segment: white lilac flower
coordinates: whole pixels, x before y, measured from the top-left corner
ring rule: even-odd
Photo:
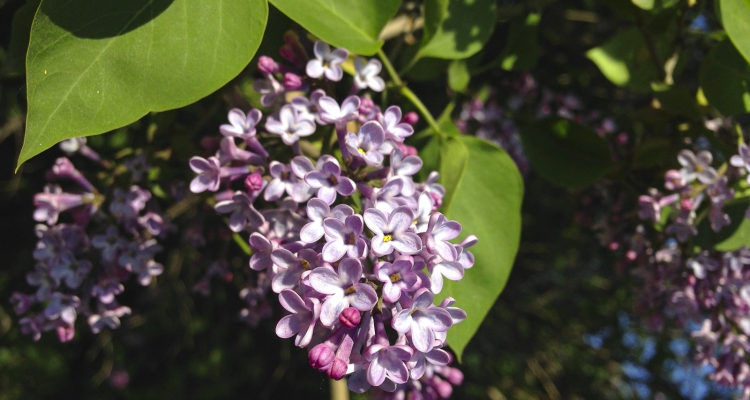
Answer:
[[[256,128],[262,117],[262,113],[256,109],[252,109],[246,113],[239,109],[235,108],[229,111],[228,116],[229,124],[222,124],[220,127],[220,133],[226,137],[235,137],[244,140],[252,138],[256,136]]]
[[[241,191],[236,191],[230,200],[220,201],[214,206],[217,212],[222,214],[231,213],[229,220],[229,227],[234,232],[239,232],[245,229],[248,224],[253,227],[258,228],[266,222],[261,213],[257,211],[253,205],[253,200],[245,193]]]
[[[426,231],[433,211],[433,202],[432,197],[428,192],[423,192],[419,195],[417,203],[418,204],[414,222],[413,222],[417,233],[422,233]]]
[[[317,198],[312,198],[307,204],[306,210],[308,218],[312,221],[304,226],[300,232],[300,240],[306,243],[315,243],[324,235],[325,231],[323,225],[323,221],[328,218],[334,218],[343,222],[347,217],[353,215],[354,211],[350,206],[343,204],[338,205],[331,209],[325,201]]]
[[[739,155],[733,155],[730,159],[730,164],[738,168],[744,168],[746,172],[750,172],[750,147],[745,143],[739,145],[738,151]],[[747,182],[750,183],[750,173],[747,176]]]
[[[304,178],[310,187],[318,189],[317,197],[331,205],[336,199],[337,193],[347,197],[356,191],[355,183],[349,178],[341,175],[341,169],[339,163],[335,158],[331,157],[331,159],[324,163],[318,170],[307,173]]]
[[[360,311],[369,311],[376,304],[378,297],[373,288],[368,283],[359,283],[362,273],[362,266],[359,260],[351,258],[346,258],[339,263],[338,272],[329,266],[324,266],[314,269],[309,275],[310,283],[317,292],[328,295],[322,306],[320,318],[322,324],[326,326],[332,326],[338,319],[340,313],[346,308],[351,306]]]
[[[104,327],[108,327],[111,329],[117,329],[120,325],[120,320],[123,316],[131,314],[131,308],[124,306],[118,306],[111,309],[105,309],[98,314],[93,314],[87,319],[93,333],[99,333]]]
[[[356,57],[354,63],[355,70],[354,81],[354,86],[361,90],[368,87],[374,91],[381,92],[385,89],[385,82],[379,75],[382,69],[382,65],[380,61],[376,59],[370,59],[366,64],[361,57]]]
[[[284,87],[274,78],[272,74],[266,74],[265,78],[257,80],[253,83],[253,88],[262,95],[260,99],[262,105],[265,107],[271,107],[279,96],[284,93]]]
[[[411,335],[412,343],[416,349],[426,354],[435,347],[435,332],[444,332],[448,330],[452,324],[452,320],[450,315],[446,310],[433,305],[433,295],[428,289],[424,288],[415,292],[411,307],[406,307],[393,316],[392,323],[393,328],[398,332],[403,334],[410,333]]]
[[[371,243],[373,252],[378,256],[391,254],[394,249],[404,254],[416,254],[422,249],[422,241],[416,233],[408,231],[413,226],[414,216],[413,211],[408,206],[401,206],[396,208],[388,215],[377,209],[371,208],[365,211],[364,216],[364,220],[368,227],[374,234]]]
[[[346,60],[348,56],[348,50],[341,48],[331,51],[330,47],[327,43],[320,41],[316,41],[313,50],[315,58],[309,61],[306,66],[306,74],[312,78],[318,78],[324,75],[328,79],[332,81],[339,81],[343,76],[343,71],[340,64]]]
[[[311,341],[314,328],[319,318],[321,310],[321,306],[319,300],[311,297],[307,297],[303,300],[296,292],[286,289],[279,294],[279,301],[282,306],[292,314],[281,318],[277,324],[276,329],[276,334],[282,338],[288,338],[296,334],[295,345],[299,347],[305,347],[309,345]]]
[[[367,246],[366,241],[362,238],[363,226],[363,220],[361,215],[355,215],[347,216],[343,223],[335,218],[328,218],[323,221],[323,226],[327,243],[323,247],[321,252],[323,260],[327,262],[335,262],[339,260],[345,255],[354,258],[361,258],[367,255]]]
[[[402,177],[404,182],[402,194],[406,196],[411,196],[415,190],[415,186],[413,182],[412,176],[418,172],[422,167],[423,163],[421,159],[417,156],[412,155],[404,157],[402,151],[396,147],[391,153],[390,164],[390,172],[389,177]]]
[[[685,181],[689,183],[693,181],[697,178],[701,183],[709,184],[716,180],[718,175],[715,169],[711,167],[711,164],[713,159],[711,154],[707,151],[700,151],[697,155],[689,150],[682,150],[678,155],[678,161],[683,167],[680,171]]]
[[[458,261],[450,261],[445,259],[440,256],[434,256],[427,261],[428,270],[430,273],[430,289],[433,293],[437,294],[441,292],[444,283],[442,278],[446,278],[453,281],[458,281],[462,279],[464,275],[464,266]]]
[[[280,109],[278,120],[270,115],[265,125],[267,130],[272,133],[279,135],[284,143],[290,146],[296,143],[302,137],[306,137],[312,135],[315,131],[315,122],[303,114],[296,112],[292,106],[287,104]]]

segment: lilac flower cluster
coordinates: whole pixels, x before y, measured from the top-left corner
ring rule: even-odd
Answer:
[[[403,116],[398,105],[382,110],[367,96],[351,95],[340,102],[332,96],[331,83],[344,79],[341,66],[349,52],[316,41],[311,58],[296,35],[288,34],[280,53],[290,64],[281,66],[267,56],[260,57],[258,66],[265,79],[255,86],[263,95],[262,104],[270,108],[264,121],[260,110],[230,110],[228,124],[220,126],[221,145],[214,157],[192,157],[189,165],[197,175],[189,186],[194,193],[215,192],[215,211],[228,216],[227,223],[232,232],[247,234],[251,250],[249,269],[258,273],[258,280],[240,294],[251,304],[262,304],[261,298],[272,290],[288,314],[279,320],[275,331],[280,338],[293,338],[296,346],[308,349],[309,365],[337,380],[347,376],[350,389],[360,393],[374,387],[384,390],[387,398],[403,398],[407,393],[424,398],[447,397],[462,378],[460,371],[447,365],[453,360],[444,348],[448,329],[465,318],[465,312],[454,306],[455,300],[448,297],[436,306],[434,296],[442,291],[444,279],[458,281],[473,264],[473,256],[467,249],[477,241],[472,235],[457,244],[451,242],[461,234],[461,225],[437,211],[445,192],[434,171],[423,184],[413,180],[423,162],[403,140],[413,134],[414,115]],[[379,61],[356,58],[351,94],[367,88],[377,91],[384,88]],[[330,154],[316,154],[307,138],[323,135],[323,149],[335,139],[338,148]],[[259,138],[267,136],[261,129],[282,139],[262,144]],[[293,90],[287,83],[294,81],[295,96],[278,96],[283,90]],[[274,86],[281,73],[284,83]],[[243,314],[259,314],[248,309]]]
[[[689,242],[697,233],[700,219],[707,218],[713,231],[718,232],[731,223],[730,216],[723,210],[726,203],[735,199],[735,193],[730,184],[730,177],[737,177],[750,171],[750,152],[746,144],[740,144],[739,153],[731,158],[730,165],[738,169],[724,165],[717,170],[713,166],[713,155],[705,150],[695,153],[689,150],[680,151],[678,158],[681,170],[668,170],[665,175],[665,193],[652,189],[649,194],[639,196],[639,218],[658,227],[653,239],[649,241],[645,228],[641,225],[630,241],[626,259],[639,265],[637,272],[644,284],[638,306],[642,312],[652,313],[648,319],[652,325],[661,326],[665,310],[666,316],[680,324],[697,323],[701,328],[692,333],[695,343],[696,362],[711,366],[713,371],[708,377],[721,385],[740,388],[745,399],[750,398],[750,365],[748,359],[750,328],[750,249],[743,247],[733,251],[694,248]]]
[[[16,314],[25,315],[20,321],[21,331],[39,341],[42,331],[55,330],[61,342],[69,341],[74,337],[77,316],[84,316],[94,334],[107,327],[113,329],[120,326],[120,318],[131,313],[131,309],[118,303],[116,296],[124,291],[124,284],[133,274],[141,285],[148,285],[153,277],[162,273],[163,267],[153,259],[161,249],[156,239],[166,234],[171,228],[151,198],[151,192],[137,185],[147,168],[145,156],[141,154],[126,162],[133,184],[127,189],[115,188],[104,196],[66,157],[58,158],[46,178],[51,182],[34,197],[35,209],[33,217],[40,224],[35,228],[38,240],[33,256],[36,262],[35,270],[26,275],[27,282],[37,290],[31,294],[14,292],[11,298]],[[70,155],[77,153],[102,165],[106,164],[97,153],[87,146],[84,137],[61,142],[61,149]],[[65,190],[53,181],[66,185]]]

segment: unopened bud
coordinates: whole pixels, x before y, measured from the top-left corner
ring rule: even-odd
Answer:
[[[348,307],[341,312],[339,316],[339,322],[344,326],[350,329],[357,327],[361,321],[361,317],[360,313],[357,309],[352,307]]]
[[[414,125],[419,121],[419,117],[417,113],[412,111],[405,114],[403,118],[402,122],[412,125]]]
[[[245,178],[244,184],[246,188],[249,192],[260,191],[263,187],[263,179],[261,175],[257,173],[252,173]]]
[[[693,206],[693,204],[691,200],[687,198],[685,198],[680,201],[680,207],[682,211],[688,211],[692,210]]]
[[[327,375],[331,378],[336,380],[340,380],[345,376],[347,369],[347,362],[340,358],[336,357],[331,364],[330,368],[327,371]]]
[[[303,82],[301,77],[293,73],[284,73],[283,85],[286,90],[296,90],[302,87]]]
[[[334,351],[325,343],[321,343],[312,348],[308,355],[308,360],[311,366],[312,367],[322,372],[324,372],[329,369],[335,357]]]
[[[279,67],[277,63],[270,57],[266,56],[260,56],[258,60],[258,69],[261,73],[266,74],[271,74],[279,72]]]

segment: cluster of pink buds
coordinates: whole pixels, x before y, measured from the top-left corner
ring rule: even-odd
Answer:
[[[119,304],[116,297],[124,291],[124,284],[133,274],[141,285],[148,285],[153,277],[162,273],[163,267],[153,259],[162,248],[156,241],[171,229],[149,191],[137,185],[147,168],[145,155],[140,154],[125,162],[131,176],[128,188],[108,187],[108,193],[100,192],[67,157],[58,158],[46,177],[50,183],[33,198],[36,208],[33,217],[39,224],[36,228],[38,240],[33,256],[36,262],[35,270],[27,274],[27,282],[37,290],[31,294],[14,292],[11,298],[16,314],[25,315],[20,321],[22,332],[39,340],[43,331],[55,330],[62,343],[73,339],[77,317],[84,316],[94,334],[105,328],[117,328],[120,324],[120,318],[131,313],[130,308]],[[102,161],[98,154],[87,146],[84,137],[61,142],[61,149],[70,155],[77,153],[101,165],[112,167],[110,163]]]
[[[382,110],[367,96],[353,94],[340,101],[334,97],[332,83],[343,79],[341,65],[349,55],[345,49],[332,49],[322,41],[314,43],[312,58],[296,35],[289,35],[280,53],[290,64],[281,66],[268,57],[260,57],[259,68],[266,78],[255,85],[263,95],[262,104],[270,108],[265,119],[260,110],[230,110],[229,123],[219,127],[223,138],[214,157],[192,157],[189,165],[197,175],[189,186],[194,193],[213,192],[216,212],[227,215],[229,229],[246,236],[252,252],[248,268],[258,272],[258,283],[242,293],[243,297],[257,299],[273,291],[288,314],[279,320],[275,332],[282,338],[294,338],[295,345],[308,349],[309,365],[337,380],[348,376],[349,389],[361,393],[373,387],[386,391],[385,397],[446,398],[463,378],[459,370],[448,366],[453,357],[445,350],[447,331],[467,316],[449,296],[436,305],[435,295],[441,292],[445,279],[459,281],[475,261],[467,249],[478,240],[472,234],[459,243],[451,243],[461,234],[461,225],[437,211],[445,193],[434,171],[423,184],[413,181],[423,164],[415,149],[402,143],[413,131],[416,115],[403,115],[398,105]],[[379,61],[356,58],[351,94],[367,88],[377,91],[384,88]],[[321,138],[323,153],[311,143]],[[326,149],[335,141],[337,147],[326,155]],[[293,91],[294,96],[279,96],[284,91]]]

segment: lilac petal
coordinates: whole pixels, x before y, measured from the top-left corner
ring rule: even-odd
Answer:
[[[343,76],[343,69],[338,65],[333,65],[333,63],[329,63],[329,68],[325,70],[324,74],[325,74],[326,78],[332,81],[336,81],[336,82],[341,80]]]
[[[321,114],[325,114],[336,117],[336,118],[340,117],[341,111],[339,105],[336,100],[328,96],[324,96],[319,100],[318,104],[321,111]],[[335,120],[329,120],[328,122],[335,122]]]
[[[385,126],[391,127],[397,125],[401,121],[402,117],[402,112],[399,106],[389,106],[383,115],[384,119]]]
[[[424,353],[428,352],[434,347],[434,343],[435,337],[434,332],[430,329],[419,324],[414,323],[410,326],[412,327],[411,332],[412,343],[416,349]]]
[[[268,184],[264,193],[264,199],[268,201],[272,201],[277,200],[283,195],[286,189],[285,183],[278,179],[274,179]]]
[[[384,383],[386,375],[386,370],[377,360],[370,363],[367,372],[367,379],[369,383],[373,386],[379,386]]]
[[[328,205],[324,201],[317,199],[311,199],[307,204],[307,209],[306,209],[308,217],[314,221],[321,221],[329,215],[331,211]]]
[[[416,233],[410,232],[405,232],[400,234],[398,238],[393,240],[391,243],[394,248],[402,253],[407,254],[415,254],[422,250],[422,243],[420,237]]]
[[[260,252],[270,253],[273,249],[272,243],[262,235],[258,233],[252,233],[249,238],[249,243],[252,248]]]
[[[435,331],[442,332],[447,331],[453,323],[449,313],[444,309],[437,307],[430,307],[430,308],[421,312],[419,318],[417,318],[419,326],[427,328]]]
[[[234,126],[244,128],[246,125],[246,114],[238,108],[234,108],[229,111],[228,115],[228,119],[230,123]]]
[[[360,283],[353,286],[355,292],[347,296],[349,300],[350,305],[360,311],[368,311],[372,309],[378,301],[378,297],[374,289],[368,284],[364,283]]]
[[[345,220],[345,217],[349,216],[354,214],[354,211],[350,206],[343,204],[335,206],[331,211],[331,215],[332,214],[334,218],[341,220]],[[308,205],[309,207],[309,202]]]
[[[282,248],[274,250],[271,254],[271,258],[274,264],[281,268],[286,269],[295,266],[299,264],[299,260],[289,250]]]
[[[346,228],[344,222],[334,218],[326,218],[323,222],[323,226],[327,238],[331,238],[331,240],[344,240],[343,233]]]
[[[406,309],[397,313],[393,318],[391,324],[394,329],[395,330],[400,333],[406,333],[411,330],[412,322],[412,318],[410,310]]]
[[[310,273],[309,278],[311,286],[318,292],[324,294],[328,294],[343,293],[339,276],[330,266],[321,266],[323,267],[316,268]]]
[[[371,231],[377,235],[382,235],[388,226],[388,220],[383,212],[377,209],[371,208],[364,211],[364,221],[367,226]]]
[[[373,237],[371,241],[371,246],[372,250],[377,256],[381,256],[391,254],[393,250],[394,241],[384,242],[384,236],[381,234]]]
[[[341,291],[329,297],[323,304],[321,309],[320,320],[323,325],[327,326],[331,326],[337,321],[339,316],[343,310],[347,305],[344,299],[344,295]]]
[[[229,220],[229,225],[230,229],[234,232],[239,232],[243,230],[246,226],[247,220],[242,214],[239,210],[237,210],[231,214]]]
[[[432,231],[432,235],[438,240],[442,240],[443,241],[455,239],[460,234],[462,227],[458,222],[454,221],[447,221]]]
[[[302,326],[300,319],[297,315],[287,315],[280,319],[276,327],[276,334],[281,338],[289,338],[293,336],[298,332],[299,332]]]
[[[363,220],[361,216],[357,215],[348,216],[345,220],[345,226],[350,229],[351,229],[353,233],[357,234],[361,234],[363,231]]]
[[[367,254],[367,245],[366,241],[362,238],[357,238],[354,245],[349,247],[347,254],[349,257],[356,258],[364,258]]]
[[[356,185],[352,179],[345,177],[338,177],[339,182],[336,187],[336,191],[340,194],[344,196],[349,196],[353,194],[356,190]]]
[[[428,289],[424,288],[416,292],[413,299],[412,307],[422,309],[426,309],[431,306],[432,306],[434,297],[432,293]]]
[[[192,157],[189,161],[189,165],[193,172],[198,173],[202,173],[207,170],[211,170],[211,165],[206,159],[199,157]]]
[[[346,254],[348,249],[341,239],[338,239],[333,241],[327,242],[324,246],[322,250],[322,257],[324,261],[329,262],[335,262],[339,260]]]
[[[302,313],[309,312],[304,302],[301,297],[297,293],[292,290],[287,290],[280,291],[279,296],[279,301],[283,308],[292,313]]]
[[[343,284],[348,286],[356,283],[360,280],[362,273],[363,269],[361,264],[359,260],[352,258],[348,258],[341,261],[339,265],[339,272],[340,280]]]
[[[409,378],[409,371],[406,366],[405,363],[401,362],[394,361],[389,369],[389,376],[394,382],[398,384],[402,384],[406,382]]]
[[[693,152],[689,150],[683,150],[678,153],[678,161],[682,166],[686,167],[695,165],[697,162],[697,160]]]
[[[249,265],[251,269],[258,271],[264,270],[268,268],[273,265],[270,255],[266,253],[254,253],[249,262]]]
[[[456,261],[458,255],[455,247],[451,244],[444,241],[438,241],[434,242],[435,248],[439,256],[448,261]]]
[[[376,150],[378,149],[374,149],[365,153],[364,159],[367,165],[371,167],[377,167],[381,165],[383,161],[384,157],[381,153]]]
[[[385,88],[385,84],[384,80],[380,77],[376,76],[367,81],[368,86],[374,91],[378,92],[382,92]]]
[[[347,115],[358,113],[358,110],[360,106],[361,102],[359,97],[354,95],[348,97],[342,102],[341,106],[341,110],[342,114]]]
[[[318,59],[314,59],[307,62],[306,68],[306,73],[309,77],[314,78],[318,78],[322,76],[325,70],[323,66],[323,62]]]
[[[310,222],[303,227],[300,232],[300,240],[306,243],[314,243],[318,241],[324,234],[324,229],[321,222]]]
[[[278,273],[273,276],[271,288],[275,293],[279,293],[283,290],[293,289],[300,285],[301,270],[297,269],[290,270],[286,269],[281,269]]]
[[[326,187],[331,185],[329,179],[329,175],[321,171],[311,171],[304,176],[305,181],[312,187],[315,188]]]
[[[307,173],[315,170],[315,169],[311,161],[307,158],[303,156],[298,156],[291,160],[290,166],[292,171],[298,178],[302,179]]]
[[[425,358],[430,361],[431,364],[436,365],[443,366],[449,364],[451,361],[451,356],[445,350],[439,349],[434,349],[424,355]]]
[[[381,125],[376,121],[370,121],[361,126],[360,131],[359,131],[362,138],[362,142],[361,147],[365,149],[365,150],[376,149],[383,143],[384,139],[384,131]]]
[[[389,281],[386,275],[386,282],[383,288],[383,296],[385,300],[389,302],[394,303],[399,299],[402,293],[401,288],[400,288]],[[379,278],[382,282],[384,280]]]
[[[368,373],[369,367],[356,371],[349,376],[347,380],[347,385],[349,389],[353,392],[361,394],[365,392],[371,388],[371,384],[369,382]]]
[[[338,48],[330,52],[330,55],[329,60],[334,64],[338,64],[344,62],[348,57],[349,53],[346,49],[342,48]]]
[[[316,41],[313,48],[313,52],[316,58],[320,59],[324,59],[328,58],[331,52],[330,47],[328,44],[322,41]]]
[[[389,219],[389,226],[392,232],[401,232],[405,231],[412,226],[414,220],[414,216],[413,212],[411,208],[407,206],[401,206],[394,209],[391,213]]]

